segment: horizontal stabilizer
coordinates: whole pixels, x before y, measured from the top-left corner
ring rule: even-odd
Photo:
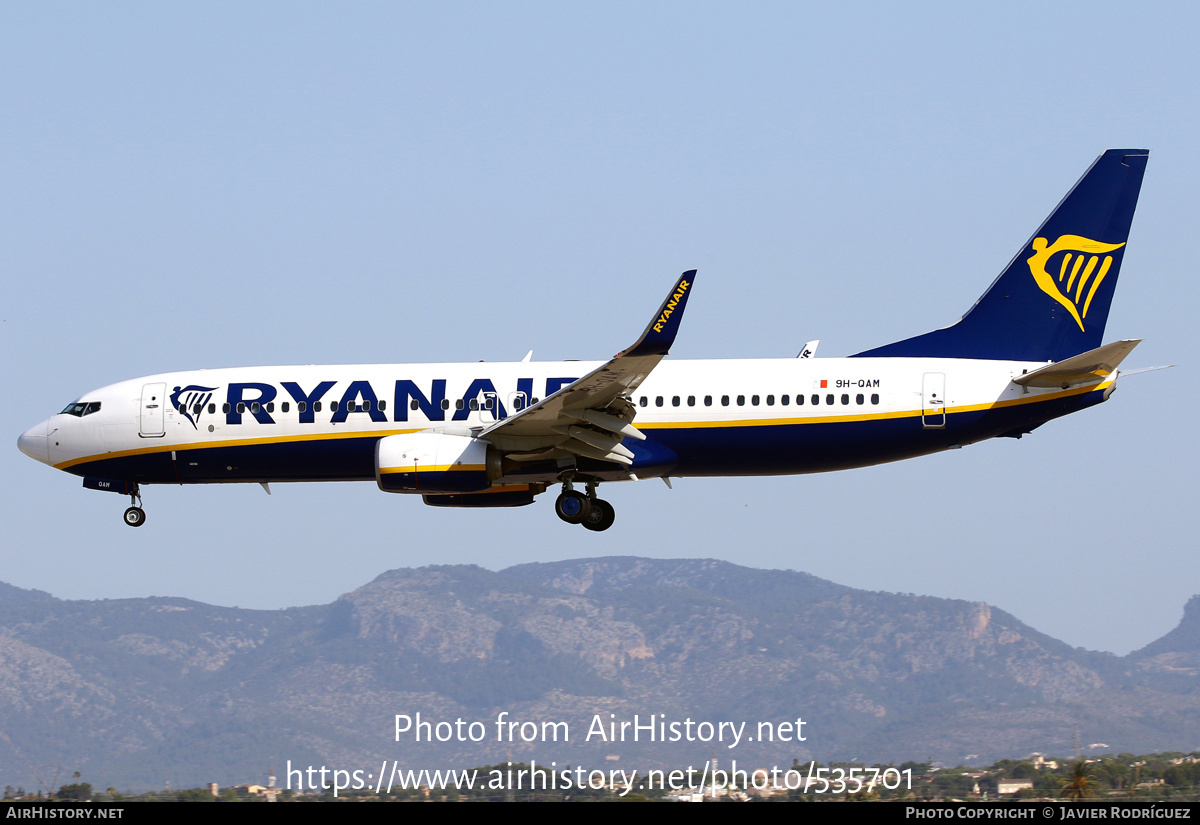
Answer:
[[[1013,379],[1013,383],[1024,386],[1044,388],[1077,386],[1101,382],[1114,372],[1127,355],[1140,343],[1142,339],[1130,339],[1109,344],[1046,366]]]

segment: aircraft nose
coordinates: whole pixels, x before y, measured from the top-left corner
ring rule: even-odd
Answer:
[[[29,429],[18,438],[18,448],[28,456],[42,463],[50,464],[48,444],[48,421],[44,421]]]

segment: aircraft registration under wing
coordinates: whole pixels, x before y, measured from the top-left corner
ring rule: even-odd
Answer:
[[[615,510],[595,493],[600,483],[659,477],[796,474],[858,467],[942,451],[996,436],[1020,437],[1047,421],[1107,400],[1135,340],[1101,345],[1147,159],[1145,150],[1109,150],[1100,156],[965,316],[951,326],[841,359],[666,360],[696,279],[694,270],[681,275],[637,342],[605,363],[556,362],[264,367],[170,373],[126,381],[88,393],[19,437],[18,448],[39,461],[82,477],[85,487],[130,495],[126,524],[143,524],[142,485],[252,482],[293,481],[374,480],[382,491],[420,494],[427,504],[459,508],[527,505],[550,485],[562,484],[554,509],[561,519],[599,532],[614,524]]]

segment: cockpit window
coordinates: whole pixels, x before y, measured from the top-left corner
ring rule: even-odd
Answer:
[[[80,402],[70,404],[59,414],[66,414],[80,417],[92,414],[100,410],[101,406],[101,402]]]

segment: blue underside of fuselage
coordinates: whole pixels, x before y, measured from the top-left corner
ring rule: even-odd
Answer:
[[[920,416],[780,425],[649,428],[644,431],[657,448],[646,452],[650,460],[635,463],[632,471],[646,470],[645,475],[705,476],[781,475],[831,471],[894,461],[935,452],[1002,435],[1028,432],[1043,423],[1103,401],[1103,391],[1099,391],[1041,402],[947,415],[944,428],[925,427]],[[375,480],[376,435],[357,438],[298,440],[240,445],[185,448],[142,454],[98,459],[69,467],[72,474],[148,484],[213,483],[257,481],[300,481]],[[663,464],[661,457],[673,453],[676,460],[669,466]]]

